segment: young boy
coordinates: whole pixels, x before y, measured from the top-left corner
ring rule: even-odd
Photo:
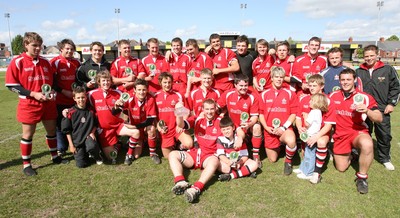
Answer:
[[[246,144],[241,143],[241,147],[234,147],[236,141],[241,139],[236,132],[235,126],[231,118],[225,117],[221,119],[219,126],[223,136],[219,136],[217,140],[217,150],[216,154],[218,155],[220,162],[220,166],[218,170],[224,174],[220,174],[218,180],[223,181],[229,181],[229,180],[247,176],[251,175],[255,178],[255,171],[257,170],[258,166],[257,162],[251,159],[249,159],[249,155]],[[233,152],[237,152],[238,158],[237,160],[231,160]]]
[[[112,165],[116,163],[116,158],[120,145],[118,141],[118,136],[124,135],[136,138],[139,138],[139,130],[130,128],[129,125],[124,125],[124,120],[120,117],[120,113],[113,114],[112,110],[117,100],[120,99],[121,93],[120,91],[111,88],[112,84],[111,74],[107,71],[100,71],[95,78],[99,88],[93,90],[89,92],[89,98],[90,102],[94,109],[98,118],[99,124],[99,141],[105,156],[112,161]]]
[[[25,48],[25,52],[13,59],[10,64],[6,72],[5,85],[11,91],[16,92],[19,96],[19,101],[17,109],[17,120],[22,124],[22,135],[20,143],[20,147],[23,164],[23,173],[28,176],[33,176],[38,174],[32,167],[31,162],[32,143],[33,137],[35,132],[37,123],[42,122],[46,132],[46,142],[50,151],[53,163],[59,164],[67,162],[57,155],[56,121],[57,113],[54,90],[52,88],[54,77],[54,71],[49,61],[39,55],[41,51],[43,40],[41,36],[34,32],[26,32],[24,36],[23,43]]]
[[[161,164],[160,159],[156,153],[156,130],[154,124],[157,114],[155,100],[148,92],[148,82],[143,79],[139,78],[134,82],[133,90],[134,94],[128,101],[124,102],[122,100],[118,100],[115,104],[114,110],[128,109],[128,115],[130,123],[132,127],[138,129],[140,132],[140,137],[138,138],[131,137],[129,141],[129,146],[124,163],[127,165],[131,165],[133,160],[138,158],[141,154],[143,141],[145,134],[145,130],[147,133],[147,139],[150,152],[150,158],[157,164]]]
[[[97,143],[95,134],[97,123],[96,117],[93,111],[88,109],[86,106],[87,99],[86,92],[84,88],[78,85],[73,91],[73,100],[77,103],[73,107],[68,110],[67,117],[63,118],[61,125],[63,134],[66,134],[69,144],[69,149],[73,154],[76,161],[76,166],[79,168],[83,168],[89,166],[89,157],[93,157],[98,165],[100,165],[103,163],[100,154],[100,150]]]

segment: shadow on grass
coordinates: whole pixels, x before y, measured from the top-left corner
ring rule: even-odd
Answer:
[[[10,161],[3,163],[0,164],[0,170],[9,168],[10,167],[21,165],[22,167],[22,159],[20,158],[16,159],[14,159]],[[31,155],[31,160],[34,162],[35,159],[38,159],[43,157],[44,156],[49,155],[50,157],[50,152],[48,151],[43,151],[43,152]],[[47,165],[40,166],[37,168],[42,168],[51,164],[45,164]],[[52,162],[51,163],[52,165]]]

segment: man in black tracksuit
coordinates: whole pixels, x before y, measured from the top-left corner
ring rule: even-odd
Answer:
[[[374,45],[369,45],[364,48],[364,62],[356,72],[362,83],[361,86],[364,92],[371,94],[375,99],[378,105],[379,110],[383,113],[383,119],[382,123],[376,123],[372,124],[368,119],[367,122],[370,128],[370,134],[375,127],[375,135],[377,140],[378,156],[378,160],[383,163],[386,169],[390,170],[394,170],[394,166],[391,162],[390,155],[391,141],[392,137],[391,134],[390,113],[393,111],[399,100],[400,90],[399,79],[396,71],[391,65],[386,65],[382,62],[378,60],[378,47]]]

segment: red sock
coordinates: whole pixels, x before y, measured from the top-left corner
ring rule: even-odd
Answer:
[[[129,146],[127,153],[130,156],[132,156],[134,152],[135,147],[138,145],[138,139],[131,137],[130,137],[128,146]]]
[[[57,137],[55,136],[50,136],[46,135],[46,142],[47,144],[53,160],[55,158],[58,156],[57,153]]]
[[[314,172],[321,174],[322,168],[325,162],[325,157],[326,159],[328,149],[326,148],[317,148],[316,151],[316,160]]]
[[[21,158],[22,156],[23,166],[25,168],[29,166],[31,166],[31,161],[32,143],[32,139],[30,140],[25,139],[21,138],[20,144]]]
[[[198,181],[196,181],[193,186],[201,191],[203,191],[204,187],[204,184],[202,182]]]
[[[285,148],[286,153],[286,157],[285,162],[290,163],[292,162],[292,159],[297,149],[297,146],[293,147],[295,148],[290,148],[287,144],[286,146],[286,150]]]
[[[245,165],[243,166],[237,171],[238,173],[238,177],[245,177],[249,175],[250,175],[251,172],[250,171],[248,167],[248,166]]]
[[[259,158],[259,151],[262,141],[262,140],[261,136],[253,136],[251,140],[253,147],[253,158]]]
[[[150,156],[152,156],[156,154],[156,138],[154,137],[152,138],[148,137],[148,144],[149,148]]]
[[[185,181],[185,177],[182,175],[178,175],[180,176],[176,176],[174,179],[174,183],[180,182],[181,181]]]

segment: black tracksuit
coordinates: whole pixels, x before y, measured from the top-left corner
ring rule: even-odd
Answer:
[[[379,161],[383,163],[390,161],[390,156],[391,140],[392,138],[391,133],[390,114],[385,114],[383,113],[387,105],[391,105],[396,106],[399,100],[400,91],[400,87],[398,75],[395,69],[391,65],[386,65],[382,62],[378,61],[375,65],[371,74],[369,70],[365,64],[361,65],[356,71],[357,75],[361,80],[362,83],[361,86],[364,92],[372,95],[375,99],[378,105],[379,110],[382,112],[383,118],[382,123],[375,123],[372,125],[371,121],[367,120],[370,128],[370,132],[371,134],[374,126],[375,128],[375,135],[377,139],[378,157]]]

